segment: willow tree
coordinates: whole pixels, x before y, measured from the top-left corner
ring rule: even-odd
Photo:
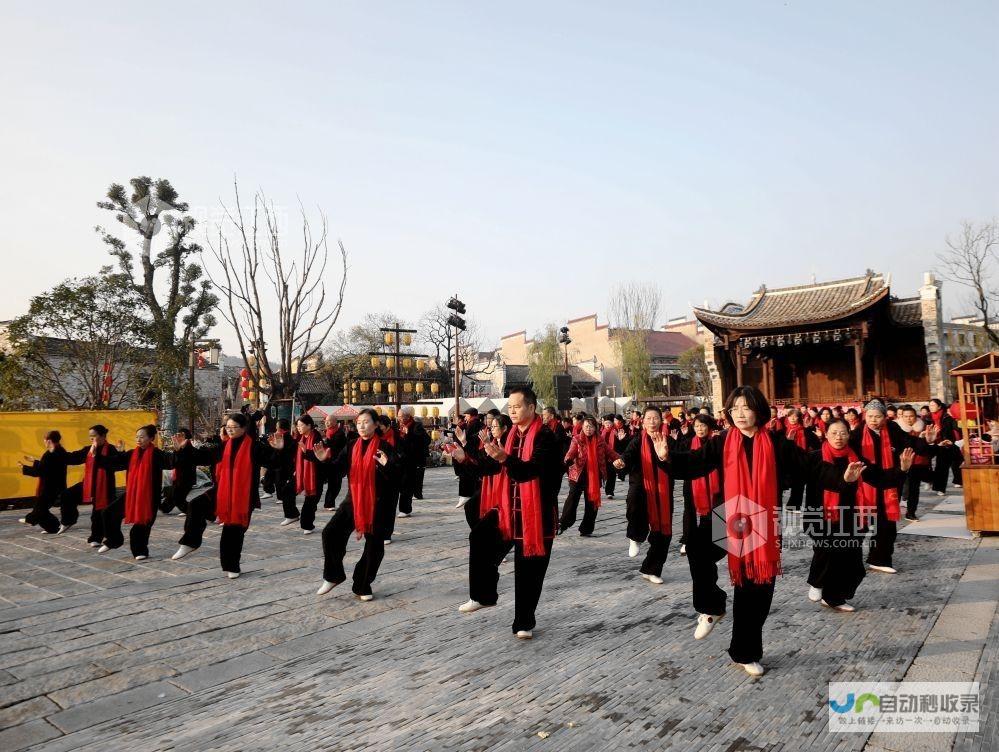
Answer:
[[[131,193],[121,184],[112,184],[98,207],[113,213],[116,221],[133,233],[129,240],[116,236],[102,226],[96,228],[131,286],[139,295],[149,317],[148,337],[157,353],[152,375],[152,385],[162,393],[163,424],[170,430],[176,429],[178,404],[189,406],[196,399],[182,373],[187,366],[192,341],[205,335],[216,322],[213,312],[218,301],[197,260],[201,247],[191,239],[197,223],[189,213],[189,205],[181,200],[169,180],[140,176],[130,180]]]
[[[540,401],[549,406],[556,405],[555,376],[564,372],[564,359],[558,340],[558,330],[555,324],[548,324],[542,331],[535,335],[533,343],[528,354],[528,362],[529,376],[533,388]]]

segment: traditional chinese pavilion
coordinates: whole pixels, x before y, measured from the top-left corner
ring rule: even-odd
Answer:
[[[730,390],[739,384],[757,386],[771,401],[828,405],[855,402],[878,396],[894,402],[919,402],[944,392],[940,342],[941,335],[940,286],[930,273],[926,275],[918,297],[900,299],[891,295],[890,277],[869,271],[861,277],[774,289],[761,286],[745,306],[730,302],[717,311],[696,307],[693,314],[715,337],[705,348],[713,381],[714,402],[719,405]]]

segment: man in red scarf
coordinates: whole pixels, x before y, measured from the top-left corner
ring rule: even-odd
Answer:
[[[555,408],[549,406],[544,408],[542,414],[542,418],[545,426],[549,428],[555,436],[560,452],[564,455],[569,452],[574,434],[567,433],[564,428]],[[560,480],[559,493],[561,489],[561,475]]]
[[[108,429],[100,423],[89,428],[90,444],[76,451],[68,453],[67,465],[85,465],[83,481],[67,490],[83,503],[92,505],[90,534],[88,538],[88,546],[99,548],[105,540],[111,541],[110,548],[120,547],[125,541],[120,527],[124,511],[123,505],[117,497],[115,472],[113,468],[98,467],[95,458],[97,454],[106,457],[117,455],[117,449],[107,441]]]
[[[929,401],[928,406],[930,419],[936,430],[937,438],[936,442],[937,446],[935,465],[933,473],[933,490],[939,496],[944,496],[946,492],[948,476],[949,472],[953,471],[953,482],[956,487],[960,488],[962,484],[961,466],[963,459],[961,452],[953,443],[963,437],[956,421],[947,411],[946,406],[941,400],[934,398]]]
[[[346,431],[332,415],[327,415],[324,420],[325,431],[323,441],[324,446],[329,449],[333,456],[337,456],[347,444]],[[334,511],[336,504],[336,500],[342,489],[343,477],[331,468],[324,468],[324,472],[326,485],[324,507],[324,511]]]
[[[508,433],[505,445],[501,446],[485,433],[480,435],[484,456],[480,462],[482,475],[499,475],[496,504],[471,531],[469,538],[469,601],[458,608],[463,614],[494,605],[497,601],[498,564],[512,548],[515,552],[515,614],[512,630],[518,639],[531,639],[536,622],[535,616],[551,554],[557,523],[558,489],[563,467],[555,437],[536,413],[537,397],[530,387],[518,387],[510,393],[507,409],[514,426]],[[489,499],[481,501],[488,509]]]
[[[399,517],[409,517],[413,511],[413,500],[415,496],[420,472],[425,466],[431,440],[422,423],[416,420],[414,408],[410,405],[401,407],[398,433],[397,452],[399,456]]]
[[[918,506],[922,482],[930,482],[932,475],[930,464],[930,455],[936,451],[936,446],[929,446],[930,454],[922,455],[917,454],[908,473],[903,487],[906,503],[906,519],[910,521],[918,520],[916,514]],[[918,417],[915,408],[909,404],[905,404],[898,409],[896,422],[903,432],[913,438],[919,438],[927,427]]]

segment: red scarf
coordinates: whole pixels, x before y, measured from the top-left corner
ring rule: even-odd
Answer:
[[[692,480],[691,485],[693,500],[697,516],[704,517],[710,514],[714,498],[718,495],[721,486],[719,470],[715,469],[707,475]],[[700,437],[695,434],[691,442],[690,448],[693,452],[701,448],[703,443]]]
[[[390,446],[395,447],[396,445],[396,434],[394,428],[388,426],[382,433],[380,439],[387,442]]]
[[[772,436],[765,430],[757,431],[753,443],[753,471],[750,472],[743,445],[743,434],[737,430],[730,430],[726,435],[723,452],[723,468],[729,574],[733,584],[740,587],[746,578],[757,585],[772,582],[781,572],[780,539],[775,510],[778,494],[777,469]]]
[[[557,428],[562,424],[557,418],[553,418],[545,423],[551,431],[555,432]]]
[[[807,450],[807,443],[805,431],[799,423],[794,425],[789,425],[786,431],[786,438],[790,441],[794,442],[798,447],[804,450]]]
[[[669,476],[653,459],[654,452],[651,438],[643,428],[640,435],[641,448],[642,479],[646,500],[646,506],[649,523],[651,529],[666,536],[672,536],[672,500],[669,487]]]
[[[827,425],[825,421],[820,418],[816,418],[814,422],[813,426],[818,428],[824,435],[827,430]]]
[[[129,524],[150,525],[154,518],[154,506],[158,500],[153,499],[153,459],[154,449],[151,445],[142,450],[136,448],[131,452],[126,479],[125,517],[124,521]]]
[[[251,488],[253,472],[252,453],[252,440],[249,434],[245,434],[236,453],[235,461],[232,460],[232,447],[235,440],[231,439],[226,440],[221,460],[216,466],[216,517],[225,525],[236,525],[244,528],[249,526],[251,510]]]
[[[926,455],[916,454],[913,461],[913,466],[921,466],[925,467],[930,465],[930,459]],[[906,431],[911,436],[918,438],[920,435],[920,431],[913,429],[906,429],[899,423],[899,427]]]
[[[354,526],[358,540],[364,535],[373,533],[376,504],[376,472],[378,463],[375,457],[381,442],[386,437],[375,434],[368,442],[367,449],[363,447],[364,442],[360,437],[356,440],[352,449],[349,476],[349,489],[353,506]]]
[[[340,430],[340,423],[335,423],[332,427],[326,429],[325,434],[326,438],[333,438]]]
[[[824,518],[829,521],[838,522],[840,518],[840,493],[832,490],[823,490],[823,506]],[[833,465],[835,458],[847,458],[849,463],[858,462],[858,458],[849,446],[842,449],[836,449],[826,440],[822,445],[822,460]]]
[[[481,483],[480,498],[479,519],[483,518],[487,513],[493,509],[499,509],[501,515],[504,511],[504,505],[501,504],[501,490],[500,486],[501,474],[496,474],[483,476]],[[499,444],[505,444],[506,433],[499,440]]]
[[[545,554],[540,478],[518,483],[520,494],[523,536],[523,549],[525,557],[539,557]],[[505,464],[499,474],[498,482],[500,531],[506,541],[514,540],[514,525],[512,503],[512,482]],[[525,461],[530,460],[533,454],[535,439],[542,425],[541,419],[537,416],[524,433],[519,458]],[[515,433],[520,429],[516,427],[508,432],[504,447],[507,454],[512,456]]]
[[[297,443],[296,464],[296,495],[305,492],[306,496],[317,496],[317,479],[316,467],[314,463],[306,459],[305,453],[314,449],[317,439],[317,433],[314,428],[307,436],[302,436]]]
[[[598,439],[595,435],[588,438],[582,433],[582,441],[586,450],[586,482],[587,496],[595,509],[599,509],[601,501],[601,471],[598,450]]]
[[[83,484],[83,503],[94,503],[94,509],[101,510],[106,509],[109,503],[107,481],[107,474],[104,468],[97,465],[95,456],[88,452],[86,457]],[[99,447],[97,451],[102,456],[107,456],[110,446],[106,443]],[[93,491],[95,480],[97,489],[96,498]]]
[[[862,501],[862,507],[863,521],[875,519],[876,509],[877,489],[872,485],[860,480],[858,491],[858,501]],[[888,470],[894,467],[894,456],[887,424],[880,433],[881,443],[880,467],[884,470]],[[897,488],[890,488],[883,491],[886,518],[890,521],[898,521],[900,517],[899,495]],[[873,433],[870,428],[864,425],[861,446],[861,455],[866,462],[873,464],[878,464],[875,459]]]

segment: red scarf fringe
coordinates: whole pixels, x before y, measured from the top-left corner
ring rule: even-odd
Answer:
[[[869,427],[864,426],[861,444],[861,455],[866,462],[873,464],[879,464],[883,470],[888,470],[894,467],[894,457],[887,423],[880,433],[881,445],[881,452],[880,463],[875,462],[873,433]],[[862,501],[862,517],[865,522],[873,521],[876,517],[876,511],[877,489],[872,485],[860,480],[858,491],[858,501]],[[899,493],[895,487],[883,491],[886,518],[890,521],[898,521],[900,517]]]
[[[525,557],[536,557],[543,556],[545,552],[540,479],[536,478],[519,484],[523,533],[523,549]],[[504,540],[512,540],[514,536],[514,517],[512,505],[512,483],[507,469],[504,465],[499,475],[499,514],[500,530]],[[536,437],[542,426],[541,418],[537,416],[528,428],[523,437],[520,459],[527,461],[533,456],[534,444]],[[508,432],[504,448],[508,455],[512,455],[515,432],[520,429],[516,427]]]
[[[146,525],[151,524],[154,518],[154,505],[159,501],[153,499],[153,455],[155,450],[152,445],[148,445],[145,449],[141,450],[137,447],[131,453],[127,472],[126,483],[125,516],[124,521],[129,524]]]
[[[825,489],[823,493],[823,513],[826,520],[838,522],[840,518],[840,492]],[[826,440],[822,446],[822,460],[831,464],[835,458],[847,458],[850,463],[858,462],[858,458],[849,446],[842,449],[836,449]]]
[[[721,483],[719,470],[715,469],[706,476],[694,479],[691,483],[692,495],[696,513],[698,517],[704,517],[710,514],[713,501],[720,491]],[[691,442],[691,451],[695,451],[701,448],[703,443],[700,437],[695,435]]]
[[[599,459],[598,444],[599,438],[595,435],[588,438],[584,434],[580,434],[586,447],[586,482],[587,496],[595,509],[599,509],[601,502],[601,471]]]
[[[94,503],[94,509],[99,510],[106,509],[110,500],[107,485],[107,472],[104,468],[97,465],[95,456],[88,453],[85,462],[83,485],[83,503]],[[102,456],[106,457],[109,450],[109,445],[105,443],[96,451]],[[93,490],[96,479],[97,494],[95,498]]]
[[[654,451],[651,438],[643,428],[641,435],[641,451],[642,477],[646,500],[646,506],[650,529],[670,537],[672,533],[672,500],[669,487],[669,475],[653,459]]]
[[[383,438],[376,434],[369,441],[365,451],[363,440],[359,438],[355,441],[352,451],[349,475],[349,487],[353,507],[354,525],[358,540],[364,535],[373,533],[376,504],[376,471],[377,461],[375,457]]]
[[[221,460],[216,466],[217,493],[216,498],[216,517],[225,525],[249,526],[251,510],[251,488],[253,472],[252,453],[252,439],[249,434],[245,434],[236,453],[235,461],[232,463],[232,448],[234,439],[226,440]]]
[[[317,433],[314,428],[307,436],[300,437],[297,443],[296,464],[296,495],[304,491],[307,496],[317,496],[317,476],[315,464],[305,458],[305,453],[314,449],[317,439]]]

